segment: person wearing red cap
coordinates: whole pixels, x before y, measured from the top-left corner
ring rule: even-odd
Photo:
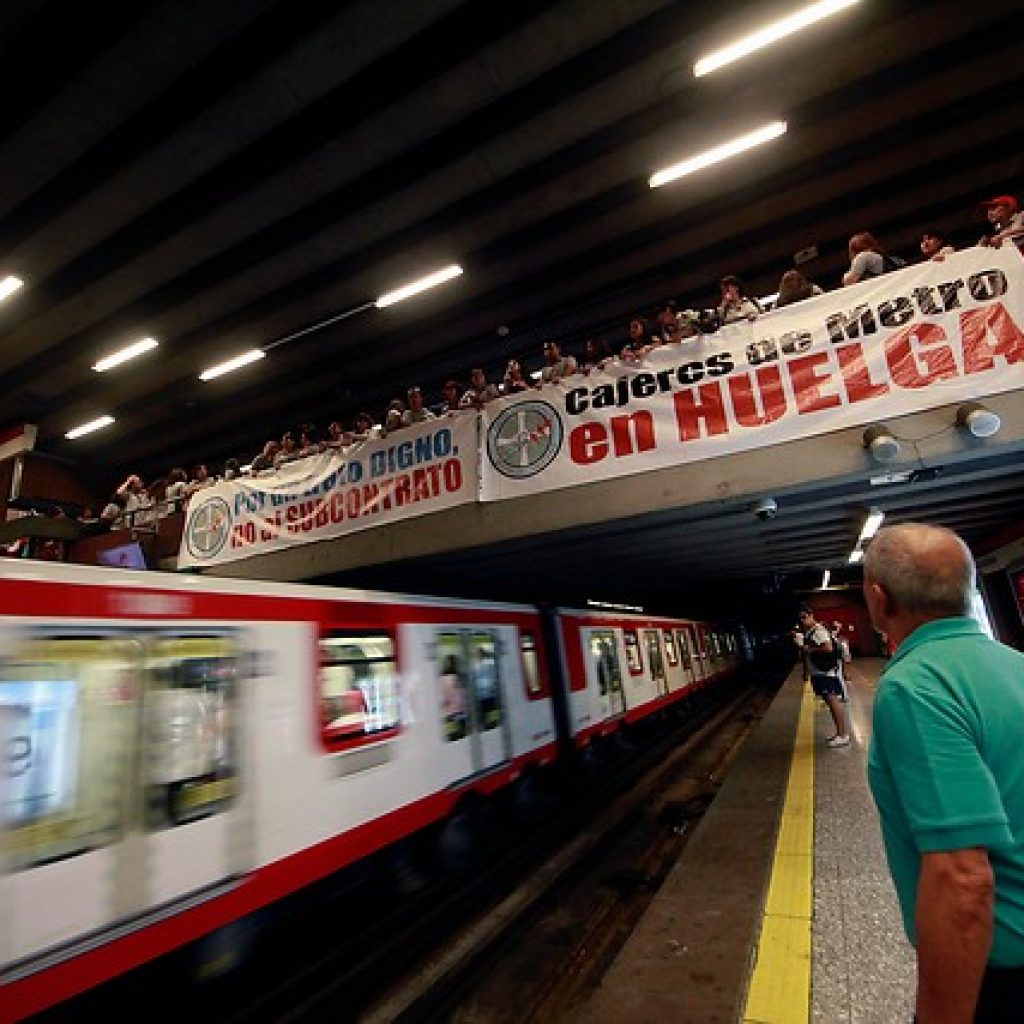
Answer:
[[[1024,234],[1024,216],[1015,197],[1008,195],[1002,195],[979,204],[993,229],[993,233],[982,238],[979,243],[986,246],[999,247],[1004,239]]]

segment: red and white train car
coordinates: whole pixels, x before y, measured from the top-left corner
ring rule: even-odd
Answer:
[[[732,674],[741,662],[736,634],[722,626],[702,622],[597,611],[560,610],[557,615],[558,635],[568,692],[567,697],[570,735],[577,746],[585,746],[593,737],[610,734],[626,723],[634,722]]]
[[[0,575],[0,1019],[19,1019],[235,921],[449,814],[468,792],[491,792],[556,756],[556,726],[539,612],[530,608],[27,562],[4,562]]]

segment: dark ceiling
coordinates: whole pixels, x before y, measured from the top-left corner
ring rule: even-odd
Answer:
[[[24,276],[28,287],[0,308],[0,407],[4,421],[39,423],[42,450],[152,477],[176,464],[254,454],[265,438],[303,420],[320,422],[383,404],[414,381],[436,396],[440,381],[480,363],[498,373],[512,353],[539,362],[539,341],[557,335],[573,345],[593,330],[621,343],[627,318],[672,295],[688,305],[711,305],[717,275],[739,270],[757,293],[770,292],[798,249],[816,244],[821,254],[806,269],[826,287],[838,281],[850,232],[869,225],[895,249],[911,256],[921,227],[936,223],[963,243],[979,234],[976,199],[1020,187],[1023,101],[1020,2],[863,2],[819,27],[698,81],[689,70],[696,56],[796,4],[667,2],[659,0],[271,2],[70,3],[11,0],[0,7],[0,67],[7,110],[0,126],[0,269]],[[267,345],[454,259],[467,271],[456,283],[388,310],[371,309],[277,348],[261,363],[205,385],[196,373],[244,348]],[[653,192],[646,185],[652,170],[774,117],[788,120],[789,134],[746,158]],[[144,335],[158,337],[161,349],[102,376],[89,370],[96,358]],[[113,413],[116,426],[77,443],[63,440],[63,431],[100,413]]]

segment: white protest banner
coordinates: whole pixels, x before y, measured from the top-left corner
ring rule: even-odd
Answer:
[[[195,493],[188,505],[178,561],[178,568],[206,567],[288,547],[336,537],[478,500],[478,425],[476,416],[466,415],[430,421],[363,444],[353,450],[315,455],[285,465],[268,475],[221,482]]]
[[[693,462],[863,424],[927,408],[1024,387],[1024,259],[1011,243],[998,249],[976,248],[819,296],[703,337],[657,348],[637,363],[614,362],[604,372],[573,376],[553,386],[486,406],[482,419],[481,500],[506,499]]]

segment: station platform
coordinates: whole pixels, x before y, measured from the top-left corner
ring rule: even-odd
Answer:
[[[884,661],[862,659],[848,667],[851,746],[832,750],[825,743],[832,730],[829,712],[804,683],[799,666],[793,669],[757,730],[747,742],[705,818],[578,1020],[590,1024],[689,1022],[696,1024],[892,1024],[913,1019],[915,956],[904,935],[865,774],[873,700]]]

